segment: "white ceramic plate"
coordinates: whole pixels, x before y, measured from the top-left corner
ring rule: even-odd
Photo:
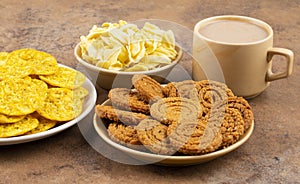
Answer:
[[[154,164],[170,166],[182,166],[199,164],[210,161],[217,158],[222,156],[236,149],[246,142],[250,137],[254,129],[254,120],[250,127],[246,132],[240,139],[239,141],[232,145],[224,149],[219,150],[214,152],[202,155],[194,156],[170,156],[153,154],[135,150],[121,145],[112,141],[108,135],[107,130],[105,126],[99,117],[95,113],[94,116],[93,123],[96,131],[101,138],[107,143],[111,146],[119,150],[133,158],[145,162],[145,164]],[[110,100],[106,100],[102,105],[110,105]]]
[[[85,117],[93,108],[96,102],[97,96],[96,90],[94,86],[91,81],[90,81],[87,77],[83,86],[85,88],[89,91],[89,94],[85,99],[83,106],[83,110],[81,114],[76,118],[70,121],[43,132],[38,133],[29,135],[18,136],[14,137],[6,138],[0,138],[0,145],[9,145],[23,143],[37,140],[51,136],[56,134],[74,125]],[[71,67],[64,66],[66,65],[59,64],[59,66],[70,68]]]

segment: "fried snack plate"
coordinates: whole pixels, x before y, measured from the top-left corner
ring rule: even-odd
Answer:
[[[254,128],[254,120],[250,127],[240,139],[239,141],[232,145],[224,149],[219,150],[214,152],[202,155],[188,156],[172,156],[153,154],[135,150],[121,145],[112,141],[109,136],[107,130],[105,126],[99,117],[95,113],[93,119],[93,124],[95,129],[97,133],[106,143],[133,158],[142,161],[146,164],[154,164],[168,166],[183,166],[194,165],[204,163],[225,155],[238,148],[246,142],[250,137],[253,132]],[[111,105],[110,100],[106,100],[102,105]]]
[[[85,88],[89,91],[89,95],[86,98],[83,105],[83,110],[81,114],[76,118],[72,120],[55,127],[46,131],[34,134],[7,138],[0,138],[0,145],[9,145],[23,143],[37,140],[51,136],[56,134],[74,125],[88,115],[91,110],[93,109],[96,102],[97,96],[96,90],[94,86],[91,81],[87,78],[86,79],[83,85],[84,89]],[[58,65],[62,67],[71,68],[64,65],[60,64]]]

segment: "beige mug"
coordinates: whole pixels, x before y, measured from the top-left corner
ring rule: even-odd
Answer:
[[[234,93],[238,96],[242,96],[246,98],[252,98],[258,95],[268,87],[271,81],[288,77],[292,73],[293,61],[293,51],[286,49],[273,47],[273,31],[270,25],[258,19],[243,16],[231,15],[225,15],[212,17],[202,20],[196,24],[194,28],[193,45],[193,79],[198,80],[207,79],[225,82]],[[272,70],[272,58],[275,54],[283,56],[286,63],[286,68],[282,69],[283,71],[274,73]]]

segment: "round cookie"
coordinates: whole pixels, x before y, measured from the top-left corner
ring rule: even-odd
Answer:
[[[198,119],[202,114],[202,110],[197,101],[196,104],[193,100],[185,98],[177,97],[169,97],[167,98],[163,98],[159,100],[155,103],[151,105],[150,112],[151,116],[158,120],[158,121],[166,124],[170,124],[174,122],[185,120],[191,120],[193,121]]]
[[[169,140],[167,135],[167,131],[168,127],[165,125],[153,119],[144,119],[144,120],[140,122],[138,126],[135,127],[136,131],[137,129],[137,134],[140,141],[144,146],[152,152],[158,154],[169,155],[173,155],[177,150],[172,147]]]
[[[139,74],[132,76],[132,82],[135,88],[139,93],[140,97],[146,101],[146,102],[151,103],[155,102],[159,99],[163,98],[164,96],[163,92],[163,88],[158,82],[146,75]]]
[[[30,131],[25,133],[26,135],[33,134],[41,132],[43,132],[50,129],[56,125],[57,123],[57,121],[53,121],[45,118],[41,116],[37,113],[33,113],[33,116],[38,119],[39,123],[39,125],[35,128],[31,130]]]
[[[3,114],[0,113],[0,122],[1,124],[6,123],[12,123],[22,120],[25,116],[26,115],[16,116],[10,116]]]
[[[14,123],[4,124],[0,124],[0,138],[11,137],[15,136],[22,135],[27,132],[34,129],[38,126],[39,122],[37,119],[30,115],[26,116],[26,117],[19,121]]]
[[[112,106],[96,105],[95,110],[95,111],[98,116],[98,117],[108,119],[115,122],[121,122],[126,125],[136,125],[140,123],[140,122],[148,117],[147,115],[140,113],[138,113],[127,111],[116,109],[113,107]]]
[[[73,119],[77,117],[82,111],[82,103],[80,99],[74,98],[73,93],[70,89],[64,88],[51,88],[47,90],[47,97],[44,101],[42,105],[37,111],[40,115],[48,119],[56,121],[68,121]]]
[[[53,86],[64,88],[73,89],[77,88],[81,86],[82,86],[85,81],[85,75],[78,71],[68,68],[62,67],[58,67],[58,69],[54,74],[48,75],[39,75],[39,78],[49,84]]]
[[[33,112],[38,108],[39,108],[41,104],[44,100],[46,96],[47,89],[47,85],[41,81],[36,80],[29,77],[22,79],[18,78],[14,79],[7,79],[0,82],[0,113],[11,116],[17,116],[29,114]]]
[[[80,87],[73,89],[74,97],[75,98],[82,99],[88,95],[89,94],[88,90],[83,87],[80,86]]]
[[[140,142],[138,138],[137,132],[134,127],[123,125],[125,124],[111,123],[110,123],[107,130],[110,137],[113,141],[126,146],[133,149],[139,150],[143,150],[145,149],[141,142]]]
[[[7,52],[0,52],[0,66],[3,65],[5,65],[7,58],[7,57],[9,53]]]
[[[40,87],[39,88],[36,93],[36,95],[38,95],[40,99],[39,103],[38,108],[43,105],[43,103],[47,96],[47,93],[48,87],[46,83],[40,80],[36,79],[32,79],[32,83],[37,84],[35,85]]]
[[[7,64],[13,63],[17,60],[18,60],[24,63],[27,63],[28,66],[31,66],[32,72],[31,70],[31,74],[40,75],[49,75],[54,73],[57,71],[58,67],[56,59],[51,55],[48,53],[36,50],[34,49],[27,48],[23,49],[17,50],[11,52],[8,56],[7,60]]]
[[[23,78],[31,74],[31,70],[32,71],[30,66],[22,66],[14,65],[1,64],[0,67],[0,81],[9,78]]]
[[[117,107],[117,108],[129,111],[138,112],[146,114],[149,114],[150,108],[149,104],[148,104],[144,101],[139,99],[138,93],[129,89],[123,88],[114,88],[110,90],[108,96],[112,103],[113,107]]]

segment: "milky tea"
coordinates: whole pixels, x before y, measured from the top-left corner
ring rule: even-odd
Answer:
[[[238,96],[242,96],[246,98],[252,98],[258,95],[268,87],[270,82],[276,80],[288,77],[291,74],[293,65],[293,52],[289,49],[273,47],[273,31],[270,25],[260,20],[249,17],[233,15],[224,15],[204,19],[198,22],[194,27],[193,44],[193,64],[192,73],[194,81],[206,79],[215,80],[221,82],[225,82],[234,93]],[[286,62],[286,68],[282,68],[281,72],[272,72],[272,57],[275,55],[280,55],[286,58],[280,62]]]
[[[259,41],[264,39],[268,36],[268,32],[262,27],[253,23],[245,21],[239,20],[233,20],[227,19],[229,20],[217,20],[213,22],[211,22],[199,29],[199,33],[209,39],[221,42],[228,43],[246,43]]]

